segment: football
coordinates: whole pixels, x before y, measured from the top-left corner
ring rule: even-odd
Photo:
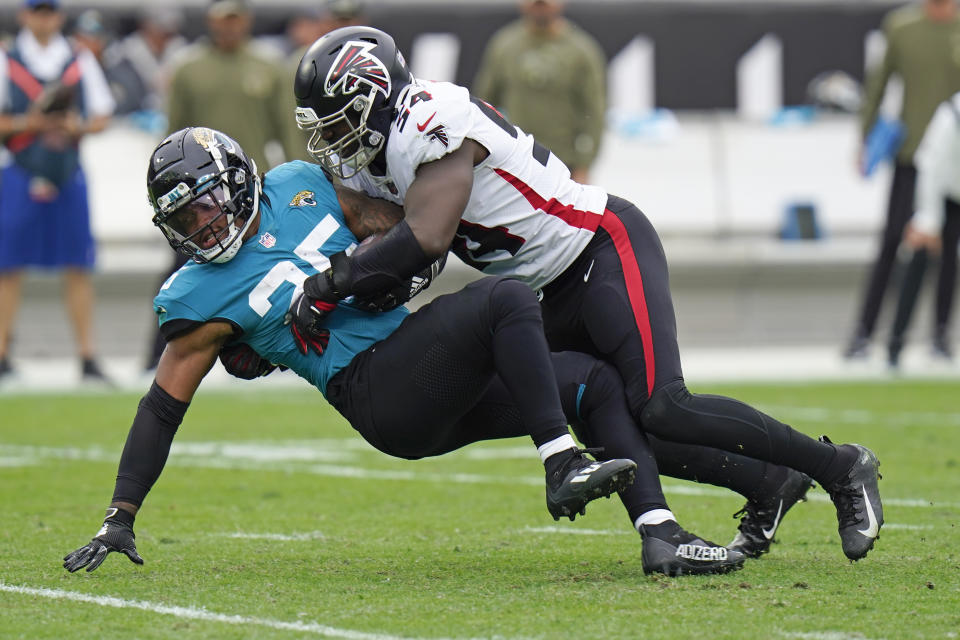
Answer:
[[[363,239],[354,249],[351,255],[360,255],[374,245],[382,240],[386,232],[379,232],[370,235]]]

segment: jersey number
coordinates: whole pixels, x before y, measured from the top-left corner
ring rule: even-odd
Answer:
[[[505,251],[515,256],[525,242],[524,238],[511,234],[505,227],[499,226],[493,228],[462,220],[459,223],[451,248],[462,261],[481,271],[489,264],[478,259],[483,256],[496,251]]]
[[[249,294],[248,299],[249,306],[262,318],[270,311],[272,304],[269,299],[283,283],[288,282],[295,286],[286,305],[287,309],[291,305],[295,296],[302,291],[303,281],[309,276],[290,260],[283,260],[274,265]],[[307,262],[319,273],[330,267],[329,259],[319,250],[341,225],[329,213],[307,236],[293,251],[296,255]]]
[[[518,135],[517,130],[498,110],[488,103],[481,99],[471,96],[471,100],[486,117],[512,137],[517,139]],[[532,155],[536,161],[546,168],[551,152],[551,151],[534,140]]]

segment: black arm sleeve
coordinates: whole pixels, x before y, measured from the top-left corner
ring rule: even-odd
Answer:
[[[431,265],[435,261],[426,255],[406,221],[401,221],[385,234],[383,240],[375,244],[361,254],[347,260],[332,261],[333,270],[332,279],[333,290],[342,298],[351,295],[364,296],[379,293],[396,285]]]
[[[121,457],[113,498],[114,502],[123,501],[139,506],[163,469],[175,434],[189,405],[172,397],[154,382],[148,392],[141,400]]]

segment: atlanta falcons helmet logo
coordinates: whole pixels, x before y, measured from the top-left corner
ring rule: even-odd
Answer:
[[[324,83],[324,90],[328,96],[345,95],[355,93],[361,83],[368,85],[371,89],[382,92],[385,97],[389,97],[391,89],[390,77],[385,65],[377,57],[370,53],[371,49],[375,47],[375,43],[351,40],[343,45],[334,64],[331,66]]]

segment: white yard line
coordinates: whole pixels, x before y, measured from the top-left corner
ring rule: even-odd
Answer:
[[[589,529],[569,528],[555,526],[533,527],[528,526],[520,530],[521,533],[539,533],[583,535],[624,535],[630,533],[627,531]]]
[[[406,636],[372,633],[334,627],[312,622],[290,622],[265,618],[217,613],[192,607],[173,606],[139,600],[129,600],[111,596],[101,596],[66,590],[9,585],[0,581],[0,592],[4,592],[60,600],[64,600],[120,609],[134,609],[186,619],[242,626],[253,626],[304,633],[310,633],[326,637],[353,640],[418,640]]]
[[[507,476],[500,474],[445,473],[426,471],[377,469],[357,464],[313,464],[330,456],[326,447],[344,450],[334,441],[321,441],[311,447],[311,443],[304,441],[295,448],[286,443],[234,443],[228,442],[175,444],[166,465],[194,468],[293,473],[306,473],[325,477],[397,481],[414,481],[447,484],[481,484],[543,487],[543,478],[539,476]],[[94,461],[115,464],[119,458],[119,450],[107,450],[100,447],[81,448],[73,447],[40,447],[0,444],[0,460],[5,461],[5,466],[23,466],[12,463],[35,464],[45,459]],[[663,486],[666,494],[702,497],[732,497],[733,493],[727,489],[690,483],[676,484],[667,481]],[[917,508],[941,508],[960,509],[960,502],[932,501],[920,498],[886,498],[882,499],[886,506]],[[821,492],[809,494],[808,499],[815,502],[830,502],[829,496]],[[371,456],[382,456],[377,452],[370,449]],[[420,468],[430,463],[420,463]]]
[[[274,541],[304,541],[325,539],[325,535],[318,531],[311,532],[287,534],[275,533],[251,533],[243,532],[223,533],[213,534],[214,536],[235,539],[267,540]]]
[[[960,413],[952,412],[883,412],[859,409],[837,409],[817,407],[803,407],[768,405],[760,403],[756,407],[773,416],[788,417],[796,421],[841,424],[866,424],[890,426],[932,425],[946,427],[960,427]]]
[[[823,632],[780,632],[783,637],[801,640],[869,640],[869,637],[864,636],[859,632],[831,631],[825,631]]]

